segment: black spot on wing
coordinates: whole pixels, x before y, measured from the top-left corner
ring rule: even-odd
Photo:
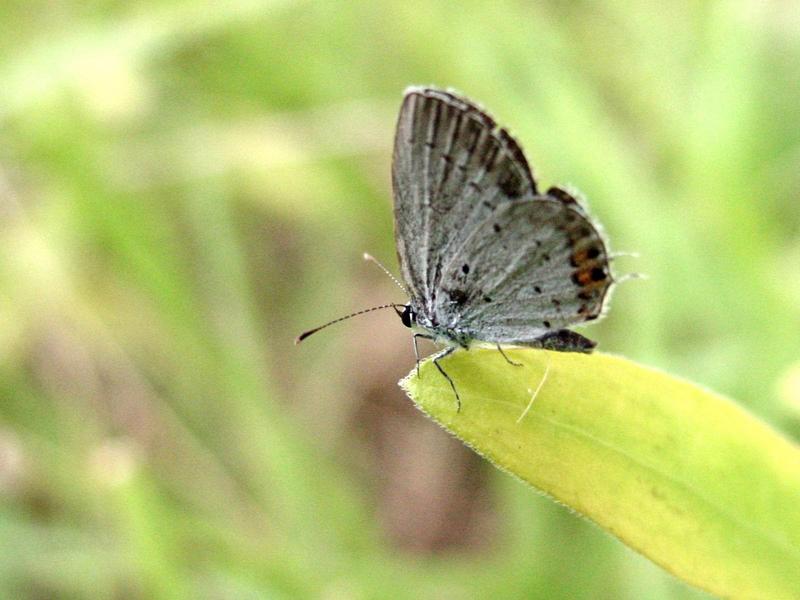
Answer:
[[[505,128],[500,128],[497,133],[503,143],[507,153],[510,155],[516,165],[520,166],[525,180],[523,185],[528,186],[533,195],[538,193],[535,179],[522,149],[514,137],[510,135]]]
[[[504,195],[511,199],[517,198],[523,195],[525,191],[525,182],[515,173],[509,169],[502,175],[498,181],[499,186]]]
[[[563,188],[557,186],[553,186],[547,190],[547,196],[557,200],[571,207],[580,214],[586,216],[586,212],[583,206],[574,195]],[[574,213],[567,213],[567,222],[574,222],[577,217]]]
[[[451,302],[456,305],[459,306],[463,305],[468,300],[468,296],[464,290],[459,289],[447,290],[448,296]]]

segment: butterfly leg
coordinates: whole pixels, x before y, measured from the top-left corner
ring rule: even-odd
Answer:
[[[436,367],[443,376],[449,383],[456,397],[457,405],[457,412],[460,412],[461,408],[461,400],[454,383],[450,376],[446,373],[439,363],[441,359],[449,355],[458,348],[455,346],[450,346],[438,354],[433,358],[433,362]]]
[[[417,377],[420,377],[419,366],[420,360],[417,342],[417,338],[430,339],[434,339],[430,336],[425,334],[416,333],[412,335],[413,340],[413,344],[416,363],[416,367]]]
[[[497,344],[497,349],[505,360],[511,365],[519,367],[523,366],[523,364],[511,360],[505,353],[500,345],[501,344]]]

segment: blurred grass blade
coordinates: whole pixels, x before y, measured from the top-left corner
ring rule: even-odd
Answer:
[[[495,349],[453,353],[442,365],[455,382],[462,400],[462,411],[457,413],[453,391],[429,360],[422,365],[419,379],[413,372],[400,383],[420,409],[493,463],[580,513],[680,578],[713,593],[732,598],[796,598],[800,587],[800,449],[729,401],[689,383],[620,358],[601,354],[583,355],[518,349],[506,351],[511,359],[524,363],[524,368],[511,367]],[[517,422],[541,379],[549,359],[549,374],[524,420]]]

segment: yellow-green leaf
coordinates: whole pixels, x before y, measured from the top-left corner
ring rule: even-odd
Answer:
[[[463,402],[459,413],[452,389],[429,360],[422,364],[419,378],[414,371],[400,383],[420,409],[491,462],[579,512],[672,573],[690,583],[721,596],[739,598],[800,598],[800,448],[727,399],[690,383],[614,356],[508,349],[507,355],[524,366],[510,366],[495,349],[460,350],[441,362],[454,381]],[[548,375],[524,419],[518,421],[540,383],[549,363]]]

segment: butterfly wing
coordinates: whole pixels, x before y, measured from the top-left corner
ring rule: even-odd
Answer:
[[[600,234],[574,199],[548,195],[522,199],[500,204],[487,218],[460,237],[460,245],[451,254],[447,263],[442,265],[441,292],[434,307],[435,320],[441,326],[481,341],[535,345],[543,340],[558,340],[556,333],[562,336],[572,332],[559,332],[564,328],[595,319],[601,314],[605,297],[612,283],[606,247]]]
[[[402,275],[416,305],[429,314],[433,310],[442,275],[442,264],[447,262],[462,238],[462,232],[475,230],[500,204],[536,194],[536,184],[523,152],[515,140],[486,113],[470,102],[451,93],[429,88],[411,88],[406,91],[397,124],[392,169],[396,244]]]

